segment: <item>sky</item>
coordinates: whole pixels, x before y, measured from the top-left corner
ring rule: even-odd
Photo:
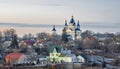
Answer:
[[[72,14],[74,17],[74,19],[79,20],[81,21],[79,22],[87,22],[104,23],[120,23],[120,4],[120,0],[0,0],[0,22],[3,23],[22,23],[43,24],[60,24],[64,22],[64,20],[68,20],[71,16]]]
[[[19,33],[24,31],[24,33],[26,32],[25,30],[29,31],[30,30],[34,32],[39,32],[38,28],[35,28],[37,29],[23,27],[24,26],[29,26],[34,27],[31,25],[37,26],[38,24],[42,25],[40,24],[59,25],[64,25],[64,21],[66,20],[70,21],[71,16],[73,15],[75,20],[79,20],[83,28],[83,25],[89,27],[87,26],[91,27],[87,29],[93,28],[92,29],[92,30],[96,30],[97,27],[102,28],[102,27],[106,28],[107,27],[112,28],[107,30],[111,31],[114,25],[114,31],[118,31],[119,32],[120,27],[119,23],[120,25],[120,0],[0,0],[0,30],[6,29],[9,27],[18,26],[15,28]],[[102,31],[104,30],[99,29]],[[17,27],[19,26],[21,26],[21,27]],[[100,31],[98,30],[97,30],[98,32]],[[101,26],[98,25],[100,24]],[[23,28],[21,29],[22,26]],[[47,30],[42,30],[45,31]],[[94,27],[95,25],[96,27]],[[84,28],[86,28],[85,26]],[[115,28],[116,27],[118,28]]]

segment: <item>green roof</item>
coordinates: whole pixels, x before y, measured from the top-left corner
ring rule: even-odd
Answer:
[[[61,51],[62,47],[60,46],[51,46],[50,49],[50,53],[53,53],[54,51],[55,48],[57,52],[60,53],[61,53]]]

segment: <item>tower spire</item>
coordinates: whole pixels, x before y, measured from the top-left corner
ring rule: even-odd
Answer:
[[[78,19],[77,26],[76,30],[80,30],[80,26],[79,21]]]
[[[77,26],[80,26],[79,21],[78,19]]]
[[[52,34],[53,35],[57,35],[55,25],[53,25]]]
[[[70,17],[73,18],[73,15]]]
[[[78,19],[77,23],[77,27],[75,31],[76,31],[76,37],[77,39],[81,39],[81,33],[79,21]]]
[[[54,24],[53,27],[52,31],[56,31],[55,26]]]
[[[71,24],[75,24],[75,22],[72,14],[70,22]]]
[[[68,26],[67,21],[66,19],[65,22],[65,26]]]
[[[73,12],[71,17],[72,19],[73,17]]]

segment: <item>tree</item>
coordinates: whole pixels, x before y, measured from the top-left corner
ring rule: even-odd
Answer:
[[[89,48],[87,49],[91,48],[90,49],[96,48],[94,49],[99,48],[98,46],[98,42],[95,37],[91,36],[86,36],[88,37],[84,37],[82,45],[83,45],[83,48]]]
[[[41,33],[37,33],[36,36],[38,39],[45,39],[45,40],[50,38],[50,35],[47,33],[43,32]]]
[[[4,34],[5,40],[11,40],[11,38],[15,35],[13,34],[17,34],[16,33],[15,29],[11,29],[13,28],[5,30],[4,29]]]
[[[68,41],[66,29],[66,27],[64,27],[62,34],[62,41],[64,41],[64,43],[67,43]]]
[[[41,50],[40,48],[35,48],[35,52],[39,55],[40,55],[42,51]]]
[[[0,30],[0,44],[2,41],[2,32]]]
[[[19,48],[17,40],[17,35],[15,33],[12,38],[12,42],[10,46],[9,47],[16,49],[17,48],[18,49]]]
[[[61,36],[59,35],[52,35],[51,38],[52,44],[55,45],[60,45],[61,43]]]
[[[13,36],[14,36],[15,32],[16,33],[15,29],[11,28],[10,30],[9,28],[10,35]]]

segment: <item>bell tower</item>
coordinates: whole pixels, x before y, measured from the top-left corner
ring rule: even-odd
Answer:
[[[54,25],[52,30],[52,34],[55,35],[57,35],[55,27],[55,25]]]
[[[78,19],[76,30],[75,28],[76,39],[81,39],[81,31],[79,21]]]

